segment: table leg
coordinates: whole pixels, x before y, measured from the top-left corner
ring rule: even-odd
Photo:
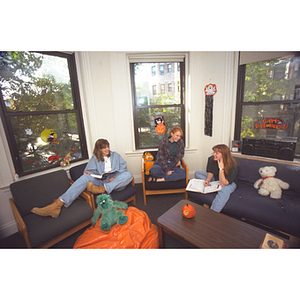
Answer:
[[[164,232],[161,226],[158,225],[158,229],[159,243],[159,248],[165,248],[164,237]]]

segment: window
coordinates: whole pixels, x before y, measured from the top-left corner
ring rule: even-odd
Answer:
[[[173,72],[172,71],[172,64],[170,63],[167,64],[168,72],[169,73]]]
[[[159,67],[160,75],[164,75],[164,64],[160,64]]]
[[[155,84],[152,88],[152,92],[153,96],[157,95],[157,93],[156,90],[157,92],[156,86]]]
[[[295,141],[297,139],[296,156],[300,156],[300,75],[299,69],[300,61],[300,56],[290,55],[284,57],[262,61],[249,63],[239,66],[238,92],[236,118],[235,139],[242,139],[245,137],[270,138],[278,138]]]
[[[59,166],[62,159],[67,156],[72,160],[79,160],[88,158],[82,117],[74,55],[61,53],[13,52],[0,52],[0,112],[16,173],[22,176]]]
[[[144,62],[148,60],[146,58],[140,63],[137,57],[134,62],[130,62],[130,67],[132,87],[134,124],[135,136],[135,143],[136,149],[157,148],[161,140],[168,137],[168,133],[172,127],[177,126],[181,127],[185,133],[184,86],[185,88],[185,69],[184,56],[174,58],[171,63],[167,59],[162,64],[162,60],[155,61],[156,58],[152,58],[151,62]],[[154,77],[152,72],[154,65],[158,68],[160,74],[163,69],[166,62],[171,64],[172,74],[167,74],[173,78],[174,82],[178,82],[180,88],[176,89],[172,89],[171,93],[165,91],[165,81],[158,75]],[[162,135],[157,133],[155,119],[163,117],[165,127],[165,131]],[[137,100],[141,98],[146,99],[142,104]],[[157,91],[152,88],[155,86],[161,86]],[[180,64],[180,68],[176,67]]]
[[[152,76],[155,76],[156,74],[156,66],[152,66],[151,68],[152,72]]]

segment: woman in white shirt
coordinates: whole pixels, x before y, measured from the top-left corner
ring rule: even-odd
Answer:
[[[51,204],[42,208],[32,208],[32,212],[42,216],[50,216],[54,218],[58,217],[62,206],[68,207],[85,189],[95,194],[105,193],[109,194],[114,190],[122,191],[132,180],[134,175],[127,171],[127,163],[117,152],[111,151],[109,142],[105,139],[98,139],[95,144],[92,158],[89,161],[82,176],[73,183],[68,190]],[[100,179],[98,178],[102,175],[104,176]],[[96,178],[92,175],[98,176]]]

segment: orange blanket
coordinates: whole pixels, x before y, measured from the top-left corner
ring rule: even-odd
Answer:
[[[150,219],[146,213],[134,207],[129,207],[124,212],[128,219],[124,225],[120,225],[116,224],[107,232],[100,229],[100,218],[95,225],[88,228],[76,241],[73,248],[78,249],[129,249],[154,249],[159,247],[158,232],[157,226],[151,223]]]

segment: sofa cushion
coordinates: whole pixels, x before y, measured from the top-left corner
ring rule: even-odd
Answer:
[[[25,216],[23,219],[26,225],[28,232],[30,241],[33,248],[38,247],[50,240],[74,227],[79,224],[87,220],[92,218],[93,212],[90,206],[77,198],[68,208],[62,207],[61,212],[58,218],[44,217],[37,215],[32,213]]]
[[[145,177],[145,189],[148,190],[160,190],[175,189],[186,188],[186,180],[184,179],[176,181],[164,182],[149,182],[147,181],[148,177],[146,175]]]
[[[284,181],[290,184],[289,190],[294,191],[292,192],[300,193],[300,186],[299,182],[300,174],[300,166],[294,165],[288,163],[286,164],[283,162],[263,161],[252,159],[235,156],[234,157],[238,164],[238,175],[237,173],[238,183],[241,181],[252,183],[254,184],[257,180],[261,178],[259,172],[259,168],[266,166],[276,166],[277,170],[275,177]]]
[[[27,179],[21,179],[15,182],[10,185],[10,189],[15,203],[22,217],[23,217],[31,213],[31,209],[34,207],[43,207],[51,203],[60,196],[70,187],[70,183],[67,175],[65,170],[60,170],[52,172],[46,174],[37,176]],[[27,195],[25,200],[24,195]]]

